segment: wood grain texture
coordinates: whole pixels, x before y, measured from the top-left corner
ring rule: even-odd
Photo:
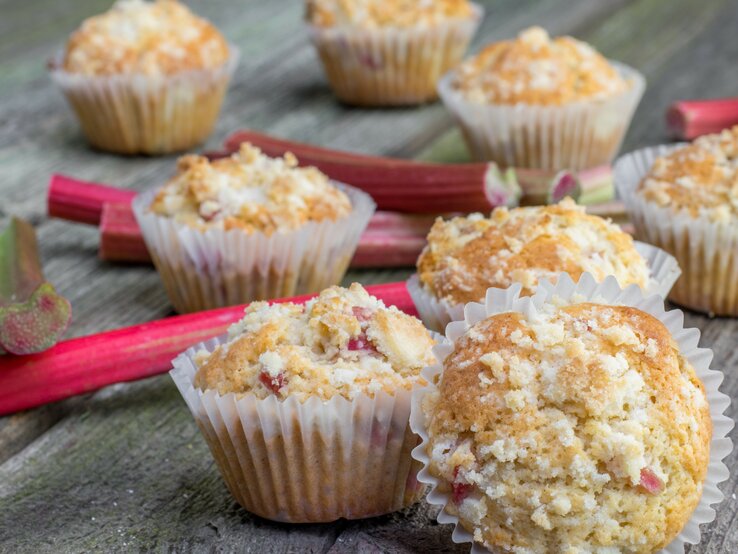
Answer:
[[[195,425],[169,378],[165,376],[138,383],[111,387],[96,394],[0,420],[0,552],[177,551],[212,552],[464,552],[469,549],[451,544],[449,527],[436,525],[433,510],[423,503],[401,513],[364,521],[308,526],[287,526],[264,521],[239,509],[226,490]],[[37,223],[46,274],[74,306],[73,336],[161,317],[171,310],[156,273],[149,266],[119,266],[98,262],[96,230],[45,218],[45,191],[50,173],[61,172],[141,190],[161,183],[170,174],[174,158],[119,157],[92,151],[84,143],[72,115],[46,75],[44,63],[81,19],[107,8],[111,0],[0,0],[0,225],[13,213]],[[442,105],[392,110],[354,110],[334,102],[301,23],[301,4],[293,0],[192,0],[193,9],[213,20],[241,50],[242,59],[216,131],[205,147],[216,147],[232,129],[248,126],[291,138],[370,153],[460,159],[466,155]],[[497,0],[484,2],[488,13],[472,48],[491,40],[507,37],[526,25],[540,23],[555,33],[573,33],[590,41],[606,55],[633,65],[644,72],[650,84],[626,141],[625,150],[664,141],[663,110],[675,98],[731,95],[737,88],[734,65],[738,50],[734,35],[738,20],[738,0],[621,0],[591,2],[587,0]],[[715,349],[715,366],[726,371],[725,393],[738,395],[738,322],[687,314],[687,323],[703,330],[702,344]],[[716,522],[704,528],[705,538],[691,553],[738,552],[735,477],[723,488],[729,500],[721,505]],[[381,282],[406,278],[409,269],[349,273],[344,281]],[[728,462],[738,468],[735,452]]]

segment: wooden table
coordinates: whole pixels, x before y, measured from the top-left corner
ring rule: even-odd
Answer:
[[[98,393],[0,419],[0,552],[174,551],[355,552],[468,551],[450,541],[450,527],[435,524],[435,512],[423,503],[401,513],[364,521],[314,525],[282,525],[264,521],[239,508],[228,493],[195,424],[168,375],[136,383],[113,386]],[[69,334],[76,336],[166,316],[172,312],[156,272],[149,266],[123,266],[100,262],[96,256],[98,237],[94,229],[45,217],[45,192],[50,173],[65,172],[81,178],[141,189],[160,184],[172,170],[174,158],[123,158],[89,150],[68,107],[45,73],[45,61],[84,17],[105,10],[110,0],[0,1],[0,225],[13,213],[37,223],[47,275],[74,306],[74,321]],[[303,28],[300,3],[294,0],[192,0],[195,10],[213,20],[241,50],[242,58],[218,126],[207,147],[216,147],[231,130],[248,126],[295,139],[364,152],[411,157],[442,144],[459,143],[450,119],[441,105],[392,110],[349,109],[334,102]],[[650,82],[625,143],[624,151],[666,141],[663,112],[669,101],[681,98],[736,95],[738,88],[735,65],[738,54],[738,0],[548,0],[489,0],[486,17],[473,45],[510,36],[529,24],[542,24],[553,33],[571,33],[592,43],[606,55],[636,66]],[[714,366],[726,372],[723,390],[734,396],[738,388],[738,321],[686,313],[687,324],[702,329],[702,344],[715,350]],[[723,487],[727,497],[714,523],[703,528],[703,541],[690,552],[738,552],[736,477]],[[410,270],[349,272],[344,283],[358,280],[367,283],[405,279]],[[738,468],[735,451],[728,464]],[[728,415],[737,416],[735,403]]]

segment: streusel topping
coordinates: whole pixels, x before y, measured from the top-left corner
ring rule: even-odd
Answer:
[[[445,220],[437,219],[428,236],[428,243],[418,259],[418,275],[423,287],[435,297],[456,304],[482,300],[489,287],[505,288],[514,283],[521,283],[525,296],[533,293],[540,279],[554,281],[561,272],[567,272],[576,282],[583,272],[589,272],[599,281],[612,274],[623,287],[634,283],[646,288],[649,278],[649,271],[645,260],[635,249],[632,238],[608,220],[585,213],[585,209],[568,198],[556,205],[515,208],[510,210],[504,207],[495,209],[488,219],[479,214]]]
[[[473,12],[471,3],[467,0],[307,0],[307,20],[320,27],[351,26],[366,28],[399,27],[431,27],[455,18],[469,18]]]
[[[479,103],[557,105],[589,99],[605,98],[627,90],[631,86],[607,60],[589,45],[568,36],[551,39],[546,31],[539,27],[532,27],[521,32],[516,39],[492,43],[475,56],[463,63],[456,72],[454,87],[465,95],[468,100]]]
[[[203,156],[189,155],[181,157],[178,162],[177,173],[158,193],[150,208],[157,214],[174,218],[178,221],[199,228],[241,229],[250,232],[258,231],[268,234],[278,231],[285,232],[297,229],[306,223],[340,219],[349,215],[352,209],[350,200],[344,192],[335,187],[323,173],[312,167],[298,167],[296,158],[288,152],[283,158],[270,158],[249,143],[243,143],[238,152],[229,157],[210,161]]]
[[[255,302],[248,307],[244,318],[229,329],[229,341],[211,354],[203,353],[199,356],[199,367],[194,384],[202,389],[215,389],[221,394],[250,392],[262,399],[275,394],[280,400],[292,395],[303,401],[314,396],[327,401],[337,394],[351,400],[362,393],[372,396],[381,391],[392,394],[401,389],[410,389],[419,379],[420,369],[433,362],[432,348],[433,340],[420,321],[373,297],[360,284],[354,283],[348,289],[335,286],[325,290],[316,298],[303,305],[290,303],[269,305],[265,302]]]
[[[64,69],[69,72],[87,75],[110,75],[125,74],[168,75],[187,70],[219,67],[225,63],[229,56],[228,44],[216,28],[209,22],[195,15],[185,6],[174,0],[158,0],[154,2],[146,2],[142,0],[118,0],[108,12],[88,18],[71,36],[68,42],[63,62]]]
[[[693,217],[706,217],[715,222],[729,222],[738,220],[738,125],[719,133],[702,136],[690,144],[656,160],[648,173],[641,182],[639,192],[644,198],[661,206],[670,208],[675,211],[685,211]]]
[[[548,306],[532,314],[504,313],[491,316],[472,327],[455,345],[454,351],[446,358],[439,388],[424,399],[423,409],[428,421],[430,469],[451,496],[448,509],[459,515],[461,523],[486,547],[519,554],[575,552],[653,553],[666,545],[679,533],[699,501],[707,469],[712,428],[704,386],[666,327],[656,318],[636,308],[589,303]]]

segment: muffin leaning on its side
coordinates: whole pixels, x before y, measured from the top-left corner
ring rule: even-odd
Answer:
[[[432,361],[432,338],[419,321],[369,295],[359,284],[346,289],[331,287],[305,305],[255,303],[248,307],[244,319],[231,327],[228,338],[210,342],[187,351],[174,361],[173,377],[197,421],[232,494],[245,509],[269,519],[292,522],[332,521],[339,518],[355,519],[389,513],[416,502],[424,491],[415,478],[419,465],[410,458],[410,452],[417,444],[417,437],[409,430],[410,390],[419,380],[420,369]]]
[[[310,36],[318,52],[331,87],[338,98],[346,103],[364,106],[384,106],[417,104],[433,100],[437,97],[436,84],[445,72],[460,62],[482,17],[483,9],[467,0],[436,0],[432,2],[417,2],[413,0],[306,0],[306,19],[310,27]]]
[[[721,460],[733,449],[727,435],[733,424],[724,414],[730,400],[717,389],[723,376],[709,369],[710,352],[696,347],[700,333],[683,327],[681,313],[667,312],[656,298],[645,299],[637,290],[623,291],[611,277],[599,285],[586,273],[577,284],[563,274],[555,285],[546,285],[532,297],[520,297],[519,290],[500,291],[484,304],[467,305],[464,320],[448,326],[447,340],[435,348],[439,362],[421,374],[430,384],[414,393],[410,426],[423,440],[412,455],[426,465],[417,478],[433,487],[426,500],[444,507],[438,522],[457,524],[454,541],[473,541],[495,552],[602,552],[654,553],[672,543],[673,553],[699,540],[699,525],[715,519],[710,505],[723,499],[717,485],[729,475]]]
[[[446,106],[457,120],[473,156],[481,160],[491,160],[504,166],[554,170],[569,169],[577,170],[610,163],[615,156],[645,87],[645,81],[638,72],[622,64],[608,61],[587,44],[569,37],[550,38],[546,31],[538,27],[532,27],[520,33],[517,39],[493,43],[446,75],[439,83],[439,93]]]
[[[664,249],[676,257],[684,271],[669,297],[677,303],[709,314],[738,317],[738,126],[718,134],[702,136],[689,145],[663,146],[643,149],[624,156],[615,164],[614,177],[619,195],[623,198],[640,238]]]
[[[408,281],[408,289],[425,324],[433,330],[442,331],[448,322],[463,318],[463,306],[468,302],[482,302],[489,287],[506,288],[515,283],[521,283],[525,295],[533,294],[541,279],[555,280],[562,271],[577,279],[586,271],[600,281],[612,274],[623,287],[635,284],[649,293],[665,296],[680,272],[673,257],[650,245],[634,242],[630,236],[608,220],[586,213],[584,208],[568,198],[556,205],[508,209],[496,208],[488,219],[479,214],[436,221],[428,236],[428,243],[418,259],[417,274]]]
[[[270,158],[245,142],[236,154],[212,162],[203,157],[191,155],[180,158],[176,175],[160,189],[138,195],[133,201],[133,209],[148,248],[174,307],[178,312],[189,312],[267,299],[314,293],[341,281],[375,206],[369,195],[352,187],[332,182],[317,169],[297,167],[297,159],[289,153],[283,158]]]
[[[61,88],[78,117],[84,133],[92,145],[103,150],[126,154],[163,154],[191,148],[206,139],[215,124],[231,75],[237,64],[238,53],[209,22],[196,16],[185,6],[174,0],[143,1],[139,0],[118,0],[108,12],[87,19],[71,36],[64,50],[51,64],[51,77]]]

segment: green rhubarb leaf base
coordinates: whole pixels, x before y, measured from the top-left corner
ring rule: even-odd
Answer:
[[[71,319],[71,306],[68,300],[56,293],[54,287],[48,283],[43,283],[33,292],[26,302],[7,305],[0,308],[0,352],[22,355],[40,352],[49,348],[55,344],[66,330]]]

